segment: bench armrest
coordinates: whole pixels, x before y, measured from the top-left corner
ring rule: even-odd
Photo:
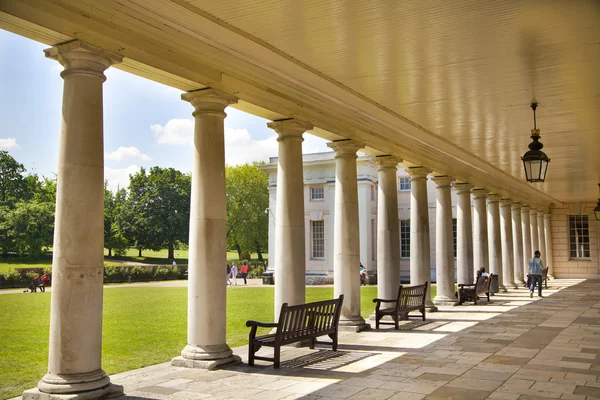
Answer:
[[[278,324],[276,323],[266,323],[253,320],[249,320],[246,322],[246,326],[248,327],[252,327],[257,326],[255,327],[273,328],[278,326]]]
[[[398,302],[398,299],[382,299],[376,298],[372,300],[374,303],[387,302],[389,303]]]
[[[474,287],[477,285],[473,284],[458,284],[459,289],[460,288],[467,287]]]

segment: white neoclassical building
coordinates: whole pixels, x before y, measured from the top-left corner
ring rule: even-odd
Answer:
[[[274,239],[275,305],[304,303],[308,251],[330,258],[335,279],[334,296],[345,295],[340,324],[357,331],[367,326],[360,315],[360,283],[356,268],[363,256],[370,266],[377,243],[378,298],[395,296],[403,268],[401,219],[410,219],[408,277],[413,285],[431,280],[431,266],[436,265],[437,304],[454,303],[454,264],[458,282],[471,281],[473,267],[485,265],[500,277],[501,288],[509,290],[523,278],[525,259],[538,248],[556,276],[598,278],[599,224],[592,215],[600,176],[600,116],[597,99],[600,92],[600,8],[597,0],[521,1],[353,1],[185,0],[0,0],[0,27],[48,45],[45,55],[61,64],[64,83],[58,171],[48,369],[35,388],[24,392],[24,399],[92,399],[123,393],[102,370],[103,236],[103,84],[107,68],[117,68],[182,90],[195,122],[190,227],[187,344],[172,362],[177,366],[207,368],[238,361],[226,341],[226,289],[222,282],[222,265],[226,255],[224,125],[228,105],[267,119],[278,138]],[[538,131],[551,162],[545,182],[527,183],[521,159]],[[305,175],[301,144],[306,131],[328,140],[335,160],[315,160],[328,167]],[[330,203],[327,216],[309,198],[311,181],[323,188],[323,201]],[[410,177],[410,194],[398,190],[398,164]],[[314,221],[323,221],[323,245],[313,248],[310,229],[321,229]],[[374,164],[356,160],[359,151],[376,157]],[[537,127],[532,120],[530,103],[537,103]],[[435,224],[431,224],[433,198],[431,181],[435,187]],[[456,222],[456,262],[453,247],[453,217]],[[316,260],[308,268],[331,268]],[[378,188],[372,201],[371,189],[376,181]],[[408,210],[398,207],[410,197]]]

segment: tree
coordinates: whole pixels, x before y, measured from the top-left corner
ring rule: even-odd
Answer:
[[[268,239],[268,215],[266,211],[269,205],[268,182],[268,174],[258,168],[261,164],[256,163],[237,166],[226,166],[227,228],[227,239],[229,247],[237,249],[240,260],[244,251],[256,251],[259,261],[264,261],[262,255],[262,249],[266,248]]]
[[[0,151],[0,210],[5,213],[14,208],[16,203],[26,197],[28,184],[24,176],[26,170],[23,165],[19,163],[6,151]],[[10,241],[9,235],[7,229],[2,227],[7,225],[3,222],[0,226],[0,248],[5,256],[11,250],[13,246]],[[3,221],[7,217],[4,216]]]
[[[48,202],[43,202],[36,200],[18,202],[13,209],[6,214],[3,225],[13,245],[13,249],[20,255],[27,253],[32,257],[39,256],[42,252],[43,248],[48,247],[52,244],[53,240],[54,222],[54,205]]]
[[[127,247],[128,242],[120,230],[117,221],[117,214],[120,210],[118,202],[121,201],[121,197],[114,195],[108,188],[105,182],[104,197],[104,245],[109,251],[108,256],[112,256],[112,250],[115,249],[115,255],[123,255]]]
[[[130,177],[129,199],[128,203],[131,208],[131,220],[134,221],[136,242],[140,250],[142,247],[157,251],[164,247],[168,247],[168,258],[173,260],[175,244],[179,241],[187,242],[189,233],[189,220],[191,185],[191,176],[171,168],[152,167],[148,175],[143,168],[137,173]]]

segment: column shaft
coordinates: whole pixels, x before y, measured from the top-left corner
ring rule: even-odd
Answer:
[[[353,326],[360,330],[369,328],[360,314],[360,277],[359,273],[360,259],[360,248],[359,225],[356,154],[362,146],[351,140],[327,143],[336,153],[335,219],[334,224],[335,233],[334,244],[334,296],[344,295],[340,325],[347,326]]]
[[[436,277],[437,293],[434,299],[434,304],[451,305],[456,303],[456,299],[454,295],[454,260],[453,249],[452,216],[451,187],[452,179],[446,176],[442,176],[432,178],[436,185],[437,192],[436,201]]]
[[[110,384],[109,378],[101,368],[104,253],[103,239],[104,229],[103,90],[103,83],[106,79],[103,73],[110,65],[121,61],[121,56],[82,42],[74,41],[45,50],[46,56],[58,61],[64,66],[63,77],[64,83],[58,171],[53,260],[53,284],[51,298],[48,372],[39,383],[37,389],[28,390],[23,394],[23,398],[76,398],[84,393],[98,397],[122,392],[122,388]]]
[[[411,285],[420,285],[426,282],[430,283],[431,275],[430,250],[429,213],[427,193],[427,176],[430,171],[422,167],[415,167],[406,169],[411,178],[410,229],[410,279]],[[428,287],[428,292],[426,296],[426,307],[432,310],[437,309],[431,300],[430,290]]]
[[[524,280],[528,273],[528,261],[533,255],[531,236],[530,213],[529,206],[523,205],[521,210],[522,224],[523,255],[523,260],[522,265],[524,276]]]
[[[545,267],[549,268],[548,272],[548,276],[554,278],[553,269],[553,258],[552,233],[551,214],[547,212],[544,216],[545,246],[546,255],[545,258]]]
[[[455,183],[455,187],[457,194],[457,282],[460,284],[469,284],[473,283],[474,272],[473,257],[473,239],[470,192],[472,186],[466,183]]]
[[[488,194],[487,199],[488,236],[489,269],[491,273],[498,275],[498,282],[500,291],[506,292],[506,288],[504,284],[504,279],[502,264],[502,254],[500,221],[499,210],[499,196],[495,194]]]
[[[512,217],[511,213],[512,203],[513,203],[511,199],[502,199],[500,207],[501,232],[502,260],[503,279],[505,287],[517,289],[517,286],[514,281],[514,271],[513,236]]]
[[[486,196],[487,192],[482,189],[472,189],[473,199],[473,256],[474,270],[476,271],[483,267],[489,272],[488,251],[487,221]],[[473,281],[476,277],[472,277]]]
[[[530,258],[533,257],[534,252],[539,250],[539,238],[537,224],[537,210],[530,208],[530,223],[531,245],[531,253]]]
[[[547,255],[545,235],[544,222],[544,214],[543,210],[538,210],[537,218],[538,230],[538,236],[539,250],[541,254],[541,258],[545,267],[547,267]]]
[[[194,106],[195,127],[194,134],[192,183],[189,236],[188,322],[187,343],[180,356],[172,360],[172,365],[185,367],[212,368],[216,365],[239,361],[239,357],[232,355],[232,351],[226,343],[226,289],[224,275],[226,252],[226,202],[225,181],[224,110],[228,105],[238,100],[234,97],[209,88],[183,94],[181,98]]]
[[[401,160],[392,156],[384,156],[377,159],[379,165],[378,172],[378,218],[377,225],[378,229],[377,244],[377,268],[378,298],[389,299],[396,297],[400,281],[400,245],[398,211],[397,165]]]
[[[518,285],[524,283],[523,266],[523,239],[521,215],[521,204],[517,202],[512,204],[512,221],[513,243],[513,258],[514,278],[514,282]]]
[[[306,264],[305,241],[304,200],[304,183],[302,153],[302,133],[313,128],[296,120],[283,120],[269,123],[268,126],[278,133],[279,152],[278,156],[275,243],[275,302],[274,306],[275,320],[278,320],[282,304],[287,303],[293,305],[305,303],[305,286]]]

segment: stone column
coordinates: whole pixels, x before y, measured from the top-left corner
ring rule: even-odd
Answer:
[[[533,254],[531,246],[532,242],[531,241],[530,211],[530,210],[528,205],[523,205],[521,209],[522,225],[523,256],[522,266],[524,274],[524,280],[528,273],[528,263],[529,259],[533,257]]]
[[[454,183],[457,195],[457,283],[462,284],[469,284],[473,283],[474,272],[473,259],[473,239],[470,192],[473,186],[467,183]]]
[[[377,158],[378,168],[378,186],[377,225],[378,229],[377,244],[377,268],[378,274],[377,278],[378,288],[377,297],[385,299],[396,298],[400,281],[400,243],[399,230],[398,207],[397,166],[401,160],[393,156],[382,156]]]
[[[427,193],[427,175],[431,172],[422,167],[414,167],[406,169],[411,178],[410,226],[410,281],[411,285],[419,285],[430,281],[431,272],[430,253],[429,212]],[[431,300],[430,290],[428,287],[428,292],[426,296],[426,307],[432,311],[438,310]]]
[[[488,238],[489,268],[490,272],[498,275],[499,290],[502,292],[507,292],[506,288],[504,284],[502,263],[501,236],[499,208],[499,197],[497,194],[489,193],[487,197]]]
[[[277,194],[276,205],[274,277],[275,281],[275,300],[274,304],[275,322],[279,319],[282,303],[293,305],[305,303],[305,286],[306,264],[305,241],[304,200],[304,184],[302,152],[303,133],[313,127],[292,119],[267,123],[268,127],[275,130],[278,134],[278,147]]]
[[[231,349],[226,343],[226,290],[224,274],[226,255],[226,203],[225,180],[224,109],[230,104],[237,102],[236,97],[211,89],[205,89],[181,94],[182,100],[190,102],[194,107],[193,115],[195,119],[189,237],[188,298],[188,317],[187,344],[179,357],[172,360],[174,366],[212,369],[218,365],[239,361],[239,357],[233,355]]]
[[[545,249],[546,253],[545,260],[546,261],[544,265],[547,267],[549,267],[548,274],[549,277],[554,278],[553,271],[553,257],[552,250],[553,252],[552,239],[551,213],[545,213],[544,216],[544,222],[545,244]]]
[[[434,299],[434,304],[439,305],[454,305],[457,301],[454,295],[454,264],[452,222],[451,186],[453,179],[447,176],[439,176],[432,179],[436,186],[437,193],[436,200],[436,275],[437,293]]]
[[[544,210],[538,210],[537,218],[538,230],[538,236],[539,250],[541,253],[541,258],[545,268],[547,265],[546,243],[545,240],[544,217]]]
[[[514,274],[513,233],[511,209],[513,204],[512,200],[504,197],[500,202],[501,241],[502,255],[502,262],[503,280],[505,287],[510,288],[517,289],[517,285],[514,281]]]
[[[514,282],[518,285],[524,283],[523,266],[523,236],[522,232],[521,209],[521,205],[518,201],[512,204],[512,222],[513,244],[513,258],[514,278]]]
[[[343,140],[326,144],[335,151],[336,167],[336,175],[334,223],[334,297],[344,294],[344,298],[340,325],[344,326],[353,327],[358,331],[370,328],[360,314],[360,246],[357,178],[357,168],[356,163],[357,151],[363,147],[360,143],[350,140]]]
[[[531,245],[531,253],[530,258],[533,257],[535,251],[540,250],[539,245],[539,238],[537,224],[537,210],[532,207],[530,209],[530,223]]]
[[[473,199],[473,257],[474,271],[476,271],[483,267],[489,272],[488,251],[487,221],[486,200],[487,191],[483,189],[472,189]]]
[[[86,397],[103,397],[122,393],[122,387],[110,384],[110,380],[101,367],[104,252],[103,246],[104,224],[103,96],[104,71],[115,63],[121,62],[122,56],[82,42],[74,41],[44,50],[46,57],[56,60],[65,68],[61,75],[64,82],[57,185],[53,262],[53,283],[51,297],[48,372],[38,384],[37,388],[25,391],[23,399],[70,399]]]

